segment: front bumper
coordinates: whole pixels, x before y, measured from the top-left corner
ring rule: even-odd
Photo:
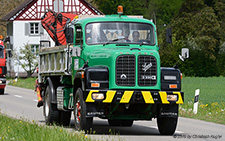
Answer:
[[[177,104],[183,104],[183,94],[184,96],[183,92],[173,91],[139,91],[133,90],[135,91],[129,90],[87,90],[86,92],[87,96],[85,102],[90,103],[98,102],[103,103],[125,103],[123,104],[132,103],[137,103],[156,104],[170,104],[174,103]],[[104,98],[101,100],[97,100],[93,99],[92,94],[94,94],[95,93],[100,93],[104,94]],[[168,95],[177,95],[177,100],[173,101],[170,101],[167,99]]]

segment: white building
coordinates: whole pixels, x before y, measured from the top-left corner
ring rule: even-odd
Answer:
[[[56,12],[66,12],[75,14],[80,15],[99,15],[103,14],[102,12],[92,6],[91,4],[84,0],[25,0],[22,4],[17,7],[10,12],[1,19],[7,21],[7,35],[11,41],[7,43],[7,49],[10,49],[19,54],[19,49],[23,47],[27,44],[31,45],[33,53],[38,53],[40,38],[43,37],[51,41],[51,46],[54,46],[54,42],[51,39],[46,31],[42,28],[41,23],[41,17],[45,14],[46,9],[50,9]],[[25,73],[21,66],[19,66],[16,59],[12,60],[12,58],[8,58],[7,65],[8,76],[14,76],[15,72],[19,72],[20,75]]]

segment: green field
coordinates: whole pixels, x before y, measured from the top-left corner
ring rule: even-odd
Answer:
[[[200,89],[200,93],[199,98],[200,102],[207,104],[209,103],[218,102],[225,102],[225,77],[207,77],[209,78],[202,77],[204,78],[196,77],[186,77],[182,79],[182,91],[184,92],[185,98],[185,102],[192,101],[193,101],[195,95],[195,91],[196,89]]]
[[[205,78],[191,77],[187,77],[182,80],[182,91],[184,92],[185,102],[184,104],[180,106],[180,116],[197,119],[204,120],[217,123],[224,124],[225,124],[225,95],[225,77],[211,77]],[[195,92],[196,89],[200,89],[199,99],[198,112],[197,114],[193,114],[193,108]]]

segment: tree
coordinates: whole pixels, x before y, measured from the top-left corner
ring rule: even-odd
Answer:
[[[0,12],[0,19],[12,10],[13,9],[23,2],[25,0],[0,0],[0,7],[1,5]],[[7,34],[6,29],[7,31],[7,23],[4,21],[2,21],[0,20],[0,34],[4,36],[5,38]]]
[[[190,57],[186,63],[181,68],[186,75],[195,76],[217,76],[221,74],[220,70],[221,68],[221,63],[217,61],[220,55],[222,44],[224,44],[224,31],[221,27],[221,22],[217,15],[214,6],[210,7],[209,5],[212,5],[212,3],[208,3],[203,0],[186,0],[183,4],[180,11],[179,15],[175,17],[172,22],[173,31],[173,35],[176,40],[175,43],[180,43],[181,47],[178,47],[180,53],[180,48],[185,47],[190,48]],[[164,55],[169,54],[164,51]],[[225,11],[221,9],[217,11]],[[171,48],[178,45],[176,44]],[[221,4],[220,7],[224,7]],[[162,64],[165,65],[167,64]]]
[[[38,65],[36,53],[35,55],[32,51],[32,50],[31,46],[27,43],[28,44],[25,44],[23,48],[20,48],[20,54],[19,56],[15,55],[13,56],[18,57],[19,57],[19,66],[20,64],[22,68],[26,71],[27,75],[27,77],[31,77],[31,76],[35,71]]]

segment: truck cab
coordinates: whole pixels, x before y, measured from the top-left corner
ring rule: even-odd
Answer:
[[[178,116],[178,108],[179,104],[183,104],[183,92],[181,92],[181,73],[179,69],[175,67],[167,68],[161,68],[160,63],[159,49],[157,39],[156,27],[152,21],[138,17],[133,17],[119,14],[117,15],[108,15],[84,18],[78,17],[66,26],[65,35],[68,42],[66,46],[47,47],[40,49],[39,76],[39,81],[41,88],[41,93],[44,100],[44,114],[47,124],[57,122],[68,125],[70,121],[71,111],[74,113],[75,129],[89,131],[92,127],[93,117],[98,117],[104,119],[108,119],[109,126],[132,126],[134,120],[152,120],[152,118],[157,118],[157,122],[160,133],[164,135],[171,135],[175,132]]]

